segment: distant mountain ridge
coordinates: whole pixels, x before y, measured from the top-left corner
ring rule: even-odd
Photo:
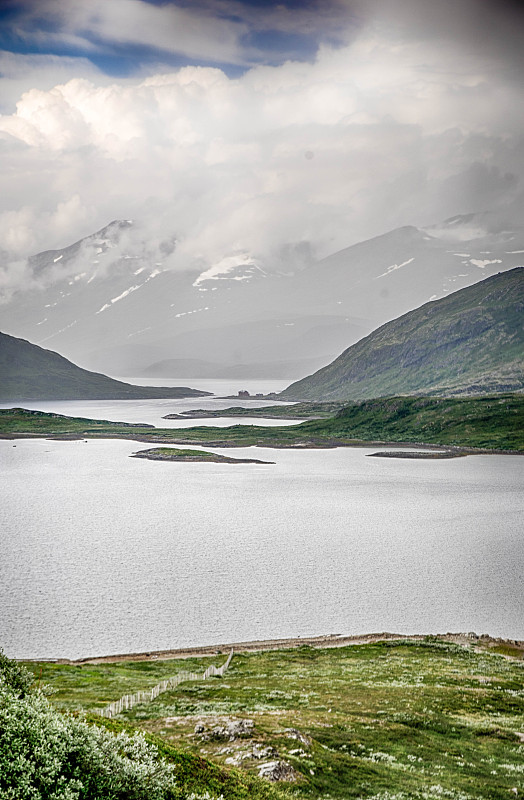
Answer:
[[[138,221],[118,220],[62,250],[45,251],[28,260],[32,281],[0,307],[0,328],[10,334],[53,349],[85,368],[113,375],[153,374],[151,365],[162,364],[156,376],[161,378],[167,360],[192,359],[187,377],[201,375],[201,361],[215,366],[214,375],[232,369],[236,375],[243,364],[256,374],[272,378],[283,362],[290,365],[289,377],[301,375],[333,360],[341,351],[386,322],[492,274],[524,265],[524,229],[513,212],[508,219],[487,213],[458,216],[428,228],[405,226],[345,248],[316,262],[307,252],[301,261],[293,251],[287,260],[264,264],[246,252],[225,257],[213,264],[171,269],[171,256],[176,250],[175,236],[163,242],[149,242]]]
[[[209,395],[210,393],[183,387],[170,388],[160,387],[140,387],[114,380],[104,375],[83,370],[55,352],[43,349],[24,340],[0,333],[0,401],[69,400],[142,399],[193,397]]]
[[[376,397],[412,394],[445,395],[479,394],[524,390],[524,267],[519,267],[491,277],[439,300],[435,300],[384,325],[346,350],[334,362],[290,386],[278,396],[286,400],[362,400]]]

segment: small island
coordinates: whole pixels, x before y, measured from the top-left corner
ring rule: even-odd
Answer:
[[[445,459],[461,457],[468,455],[467,452],[456,449],[454,450],[431,451],[433,450],[417,451],[402,450],[394,451],[380,451],[367,454],[368,457],[396,458],[411,459]]]
[[[134,458],[140,458],[157,461],[184,462],[200,462],[217,463],[240,464],[273,464],[276,462],[271,462],[254,459],[246,459],[229,457],[203,450],[197,450],[170,448],[164,448],[160,447],[139,451],[130,456]]]

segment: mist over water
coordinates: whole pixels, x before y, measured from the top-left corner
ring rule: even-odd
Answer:
[[[129,381],[136,385],[171,387],[185,386],[204,391],[212,392],[213,396],[174,399],[104,400],[71,401],[65,400],[18,401],[0,402],[0,408],[22,407],[28,409],[69,416],[118,422],[143,423],[164,428],[178,428],[204,425],[217,426],[231,426],[237,424],[254,424],[266,426],[296,424],[294,421],[257,418],[219,418],[178,420],[163,419],[167,415],[196,409],[217,410],[234,406],[248,408],[257,408],[274,404],[274,402],[254,397],[256,393],[280,392],[290,384],[292,380],[250,381],[240,383],[229,380],[173,379],[133,379]],[[236,397],[240,388],[253,394],[251,398]],[[290,403],[281,403],[284,407]]]
[[[151,462],[127,457],[146,445],[130,441],[57,442],[41,440],[0,441],[0,467],[4,488],[1,512],[0,577],[0,640],[7,655],[24,658],[89,656],[256,639],[337,632],[347,634],[389,630],[410,633],[466,631],[524,639],[521,540],[523,459],[517,456],[478,456],[442,461],[420,461],[365,458],[377,448],[293,451],[244,448],[217,452],[277,462],[269,466]]]

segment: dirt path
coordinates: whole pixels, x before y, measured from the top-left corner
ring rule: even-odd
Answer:
[[[381,641],[403,640],[420,641],[425,640],[426,634],[406,635],[395,633],[384,632],[359,635],[346,636],[339,634],[331,634],[319,636],[248,641],[168,650],[90,657],[75,660],[63,659],[48,659],[54,663],[75,665],[179,659],[229,653],[233,649],[235,653],[290,649],[306,646],[317,648],[339,647],[375,643]],[[434,635],[440,640],[463,645],[475,645],[488,649],[501,644],[513,651],[516,657],[524,657],[524,640],[510,640],[491,637],[485,634],[480,636],[474,633],[447,633]]]

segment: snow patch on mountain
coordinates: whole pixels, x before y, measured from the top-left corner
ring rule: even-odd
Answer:
[[[469,259],[470,263],[475,266],[483,270],[487,265],[491,264],[502,263],[502,260],[499,259],[489,260]]]
[[[95,314],[99,314],[113,305],[126,297],[133,292],[140,288],[144,284],[140,284],[133,286],[123,292],[118,296],[110,300],[110,302],[103,305]]]
[[[240,267],[244,268],[248,267],[260,269],[253,258],[247,253],[241,253],[226,257],[210,267],[199,275],[192,285],[197,288],[204,282],[210,280],[220,280]]]
[[[180,318],[189,315],[209,310],[209,307],[204,307],[200,308],[184,312],[180,312],[174,315],[175,318]],[[171,304],[171,308],[172,307],[176,304]]]
[[[394,264],[388,267],[385,272],[375,278],[376,279],[384,277],[401,268],[413,262],[415,257],[413,257],[399,264]]]
[[[37,342],[38,346],[45,342],[59,335],[65,331],[71,328],[75,325],[77,324],[77,320],[74,320],[74,321],[52,334]]]
[[[127,338],[131,338],[135,336],[139,335],[148,331],[151,330],[151,326],[147,327],[127,334]]]

